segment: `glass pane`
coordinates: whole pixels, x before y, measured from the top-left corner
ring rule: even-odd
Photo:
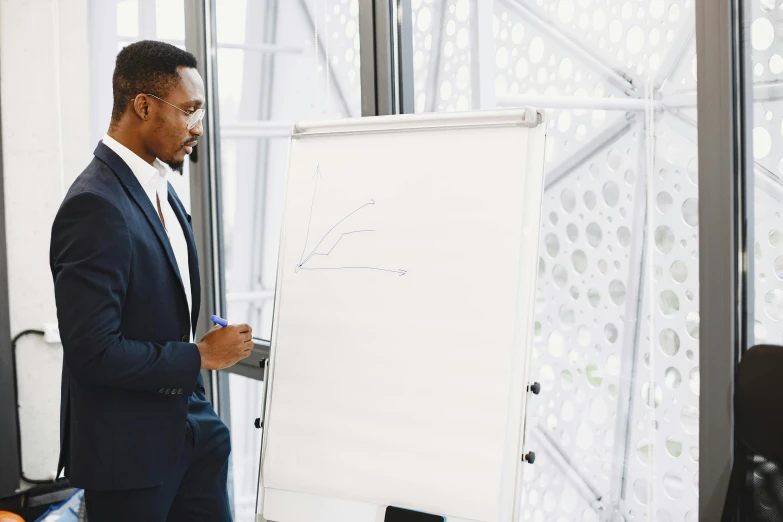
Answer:
[[[537,463],[524,469],[521,520],[603,520],[613,512],[629,520],[696,521],[698,510],[699,345],[696,78],[694,3],[690,0],[493,2],[493,11],[481,12],[482,3],[465,0],[412,0],[415,108],[417,112],[470,110],[531,105],[547,110],[549,116],[532,377],[542,383],[544,391],[529,402],[527,448],[537,453]]]
[[[776,94],[783,84],[783,44],[780,40],[783,18],[780,2],[773,0],[744,0],[751,16],[749,38],[754,88],[752,137],[754,165],[754,226],[755,246],[754,250],[755,344],[783,344],[783,222],[780,217],[783,210],[783,139],[781,121],[783,114],[783,100]]]
[[[116,16],[117,22],[117,35],[123,37],[138,37],[139,33],[139,11],[138,0],[121,0],[117,2],[117,12]]]
[[[246,322],[253,326],[255,336],[268,339],[271,333],[271,322],[288,148],[287,138],[293,122],[304,119],[359,117],[361,105],[359,63],[358,0],[226,0],[217,3],[216,21],[218,44],[217,65],[221,138],[221,179],[223,211],[222,237],[225,257],[227,316],[233,322]],[[258,416],[260,384],[240,377],[230,376],[231,429],[234,445],[233,449],[235,514],[237,522],[254,521],[254,513],[259,455],[259,431],[252,426],[252,419]]]
[[[184,43],[185,37],[184,0],[156,0],[155,4],[156,10],[156,30],[158,38],[169,41],[180,41]]]

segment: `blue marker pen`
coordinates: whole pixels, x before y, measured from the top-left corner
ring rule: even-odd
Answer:
[[[228,321],[216,315],[211,315],[211,321],[215,324],[224,327],[228,326]],[[253,341],[260,343],[267,343],[270,342],[256,337],[252,337]]]
[[[229,322],[224,319],[220,318],[219,316],[213,315],[211,317],[211,321],[215,324],[224,327],[228,326]]]

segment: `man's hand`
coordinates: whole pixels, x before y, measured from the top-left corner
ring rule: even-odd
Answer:
[[[252,337],[252,328],[245,324],[240,325],[231,325],[224,327],[216,326],[211,329],[197,345],[199,351],[201,355],[201,369],[220,370],[231,366],[250,355],[253,346]]]

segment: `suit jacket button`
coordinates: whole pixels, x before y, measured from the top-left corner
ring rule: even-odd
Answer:
[[[178,396],[179,395],[182,395],[183,391],[182,387],[181,389],[180,387],[177,391]]]
[[[165,388],[160,388],[159,390],[159,394],[164,394],[165,392]]]
[[[165,391],[165,394],[169,394],[171,393],[171,389],[169,388],[168,387]]]
[[[182,338],[182,342],[188,342],[190,339],[188,335],[183,335]]]

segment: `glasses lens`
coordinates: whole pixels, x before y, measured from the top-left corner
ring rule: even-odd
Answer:
[[[203,118],[205,113],[205,109],[199,109],[192,113],[187,123],[188,130],[190,130],[198,124]]]

